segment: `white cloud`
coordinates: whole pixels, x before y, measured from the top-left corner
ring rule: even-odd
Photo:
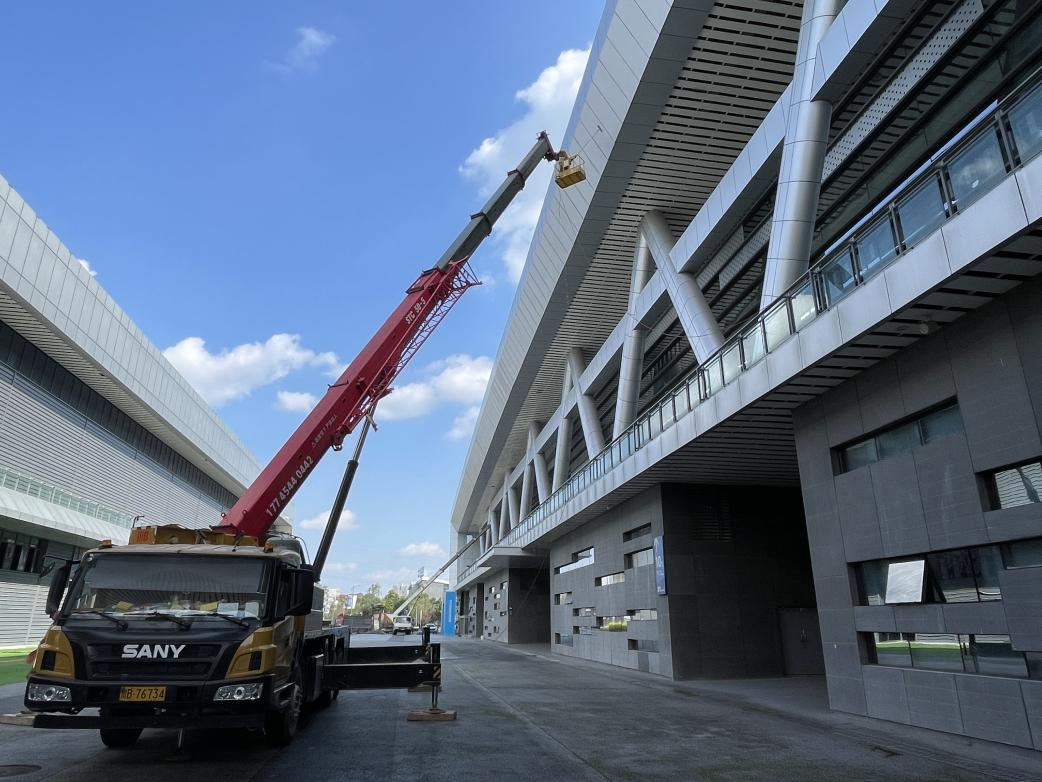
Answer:
[[[280,390],[277,393],[277,404],[280,409],[290,412],[307,412],[313,409],[318,401],[318,397],[307,392],[296,392]]]
[[[329,517],[330,511],[324,511],[314,516],[299,522],[297,526],[303,529],[324,529]],[[345,508],[341,516],[338,526],[338,531],[351,530],[357,529],[357,518],[355,513],[349,509]]]
[[[461,414],[455,418],[451,427],[445,435],[447,439],[455,441],[463,440],[467,438],[473,433],[476,423],[480,408],[479,405],[472,405]]]
[[[440,545],[432,542],[425,541],[423,542],[409,544],[398,551],[399,555],[404,556],[443,557],[447,556],[446,552],[442,549]]]
[[[247,396],[255,389],[286,377],[289,373],[309,366],[330,367],[340,365],[336,355],[330,352],[318,353],[302,346],[298,334],[275,334],[264,342],[247,343],[215,353],[208,352],[204,339],[197,337],[188,337],[164,350],[163,354],[200,394],[207,401],[216,406]]]
[[[97,273],[86,259],[76,258],[75,260],[88,272],[91,277],[96,277]]]
[[[326,562],[323,568],[323,575],[332,573],[335,574],[342,574],[356,572],[358,565],[354,562]]]
[[[491,373],[492,359],[486,356],[473,357],[466,354],[456,354],[428,365],[423,372],[427,379],[394,387],[393,392],[379,403],[376,416],[378,420],[395,420],[421,417],[442,404],[465,404],[472,405],[481,401]]]
[[[546,130],[554,144],[560,144],[581,82],[590,51],[589,47],[583,50],[569,49],[560,53],[555,64],[543,70],[535,81],[515,94],[515,99],[525,105],[525,113],[512,124],[485,140],[470,153],[460,169],[464,176],[479,185],[482,195],[486,196],[499,186],[508,171],[514,168],[533,143],[539,131]],[[533,175],[525,188],[499,220],[493,232],[493,241],[501,249],[503,262],[510,280],[515,283],[520,279],[551,173],[551,166],[541,166]],[[574,155],[578,150],[566,150]]]
[[[294,44],[286,53],[282,61],[275,63],[269,63],[271,68],[281,73],[288,74],[295,72],[312,72],[317,70],[319,57],[336,41],[335,36],[318,28],[306,26],[297,28],[297,40]]]

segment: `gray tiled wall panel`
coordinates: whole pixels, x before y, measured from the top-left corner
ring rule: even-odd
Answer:
[[[867,709],[869,716],[908,724],[910,720],[908,699],[902,669],[879,666],[866,666],[863,673]]]
[[[929,548],[941,549],[984,544],[989,541],[981,505],[981,497],[975,477],[966,440],[962,434],[955,434],[914,450],[915,467],[929,541]]]
[[[907,669],[903,671],[909,712],[909,722],[913,725],[953,733],[963,733],[963,725],[954,675],[937,672]]]
[[[961,675],[955,677],[963,724],[966,734],[980,738],[1023,746],[1032,746],[1031,736],[1023,703],[1020,682],[1016,680],[979,676]]]
[[[1000,571],[1000,585],[1002,592],[1002,601],[1010,634],[1014,647],[1021,650],[1042,651],[1042,567]]]

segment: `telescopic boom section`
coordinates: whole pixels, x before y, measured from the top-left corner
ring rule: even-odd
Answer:
[[[381,397],[388,393],[392,382],[468,287],[478,284],[466,263],[541,160],[558,160],[545,133],[541,133],[532,149],[481,210],[475,215],[434,267],[422,273],[407,291],[405,298],[338,379],[215,529],[257,537],[264,536],[323,456],[331,449],[339,450],[345,438],[368,415]]]

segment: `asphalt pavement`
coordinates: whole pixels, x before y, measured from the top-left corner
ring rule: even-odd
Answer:
[[[261,738],[246,732],[190,733],[185,753],[176,754],[174,731],[146,731],[135,748],[122,750],[105,749],[94,731],[49,731],[0,725],[0,779],[96,782],[239,782],[355,780],[672,780],[939,780],[1042,780],[1042,753],[827,712],[822,681],[817,678],[680,684],[662,678],[549,655],[544,647],[510,648],[491,642],[442,639],[445,684],[441,706],[459,710],[456,722],[407,723],[407,711],[428,705],[429,695],[400,691],[344,692],[330,709],[306,716],[294,744],[279,751],[266,747]],[[0,712],[20,710],[22,685],[0,685]],[[368,636],[366,643],[412,643],[416,638]]]

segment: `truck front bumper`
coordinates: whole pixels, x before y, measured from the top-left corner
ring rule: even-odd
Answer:
[[[11,719],[0,718],[0,722],[45,728],[251,728],[263,726],[265,713],[280,703],[274,675],[261,676],[243,680],[191,681],[94,681],[51,679],[34,675],[29,677],[27,684],[55,685],[70,688],[72,700],[63,702],[24,701],[26,711],[19,715],[5,715]],[[247,701],[213,700],[218,687],[260,683],[264,686],[260,698]],[[119,699],[123,687],[166,687],[166,700],[153,702],[124,702]]]

